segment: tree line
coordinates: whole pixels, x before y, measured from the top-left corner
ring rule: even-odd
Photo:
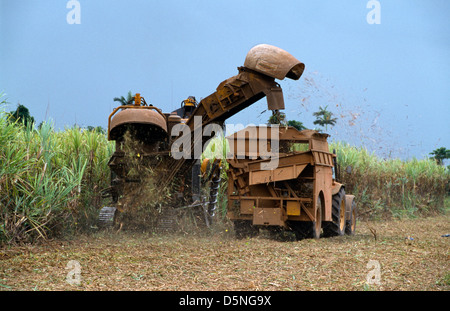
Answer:
[[[337,123],[337,119],[332,112],[328,110],[328,105],[324,106],[325,107],[319,106],[319,111],[313,112],[313,116],[316,117],[313,124],[322,127],[316,130],[322,131],[323,130],[328,131],[328,126],[332,127]],[[35,123],[35,119],[30,113],[28,108],[22,104],[18,104],[16,110],[9,112],[9,121],[15,123],[22,124],[25,126],[31,125]],[[297,120],[286,120],[286,114],[277,110],[272,113],[268,120],[267,124],[278,124],[284,126],[291,126],[300,131],[308,128],[302,122]],[[444,161],[450,158],[450,150],[445,147],[439,147],[428,154],[440,165],[444,165]],[[122,96],[113,98],[113,101],[118,102],[122,105],[130,104],[133,99],[133,95],[131,91],[129,91],[126,97]],[[94,131],[99,133],[106,134],[106,130],[100,126],[95,127],[93,126],[87,126],[86,129],[90,131]],[[6,100],[2,100],[0,104],[7,104]],[[0,99],[4,96],[0,93]]]

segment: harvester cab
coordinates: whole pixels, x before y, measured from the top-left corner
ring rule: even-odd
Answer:
[[[196,108],[198,104],[194,96],[189,96],[188,99],[182,101],[182,107],[184,110],[184,112],[182,118],[186,118],[190,117]]]
[[[189,96],[189,97],[181,102],[181,107],[171,113],[178,116],[186,121],[193,113],[197,107],[198,106],[198,102],[197,102],[195,97],[193,96]]]

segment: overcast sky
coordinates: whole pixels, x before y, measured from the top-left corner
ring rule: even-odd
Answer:
[[[338,125],[328,130],[333,140],[364,146],[383,157],[422,158],[436,148],[444,146],[450,149],[450,0],[380,0],[379,24],[370,24],[374,7],[367,8],[368,0],[340,1],[331,0],[303,1],[220,0],[212,1],[169,1],[131,0],[127,1],[79,0],[80,8],[79,15],[74,15],[69,0],[0,0],[0,90],[6,93],[9,104],[4,110],[15,110],[18,103],[25,105],[38,122],[52,119],[58,129],[75,124],[106,127],[108,115],[117,104],[112,98],[126,95],[128,91],[139,92],[147,101],[167,112],[177,109],[183,99],[191,95],[199,100],[214,92],[219,83],[237,73],[237,67],[243,65],[246,54],[255,44],[268,43],[284,49],[306,64],[305,73],[299,81],[285,80],[279,82],[284,91],[287,119],[302,121],[309,129],[314,127],[312,113],[324,105],[338,117]],[[270,116],[264,99],[229,119],[226,123],[256,124],[265,123]],[[79,24],[68,24],[68,14],[70,23],[79,17]]]

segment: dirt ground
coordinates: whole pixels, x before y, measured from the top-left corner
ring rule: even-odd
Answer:
[[[210,234],[170,235],[126,232],[112,233],[101,232],[86,236],[81,236],[69,241],[50,241],[41,245],[7,247],[0,249],[0,290],[47,291],[52,290],[96,291],[117,290],[158,291],[201,290],[242,291],[274,291],[334,290],[357,291],[373,290],[402,291],[410,290],[445,291],[450,290],[450,237],[441,237],[450,233],[449,215],[423,219],[358,222],[355,236],[348,236],[297,241],[274,239],[263,233],[252,239],[236,240],[232,230],[219,230]]]

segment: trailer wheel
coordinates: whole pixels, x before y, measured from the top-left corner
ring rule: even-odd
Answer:
[[[345,189],[341,188],[339,192],[332,197],[332,221],[327,223],[327,224],[324,228],[324,236],[328,237],[335,236],[340,236],[345,234],[346,227],[345,212],[346,207],[345,200]]]
[[[350,219],[346,220],[345,233],[345,234],[349,235],[353,235],[355,234],[356,226],[356,204],[354,199],[353,198],[351,209],[351,214]]]

